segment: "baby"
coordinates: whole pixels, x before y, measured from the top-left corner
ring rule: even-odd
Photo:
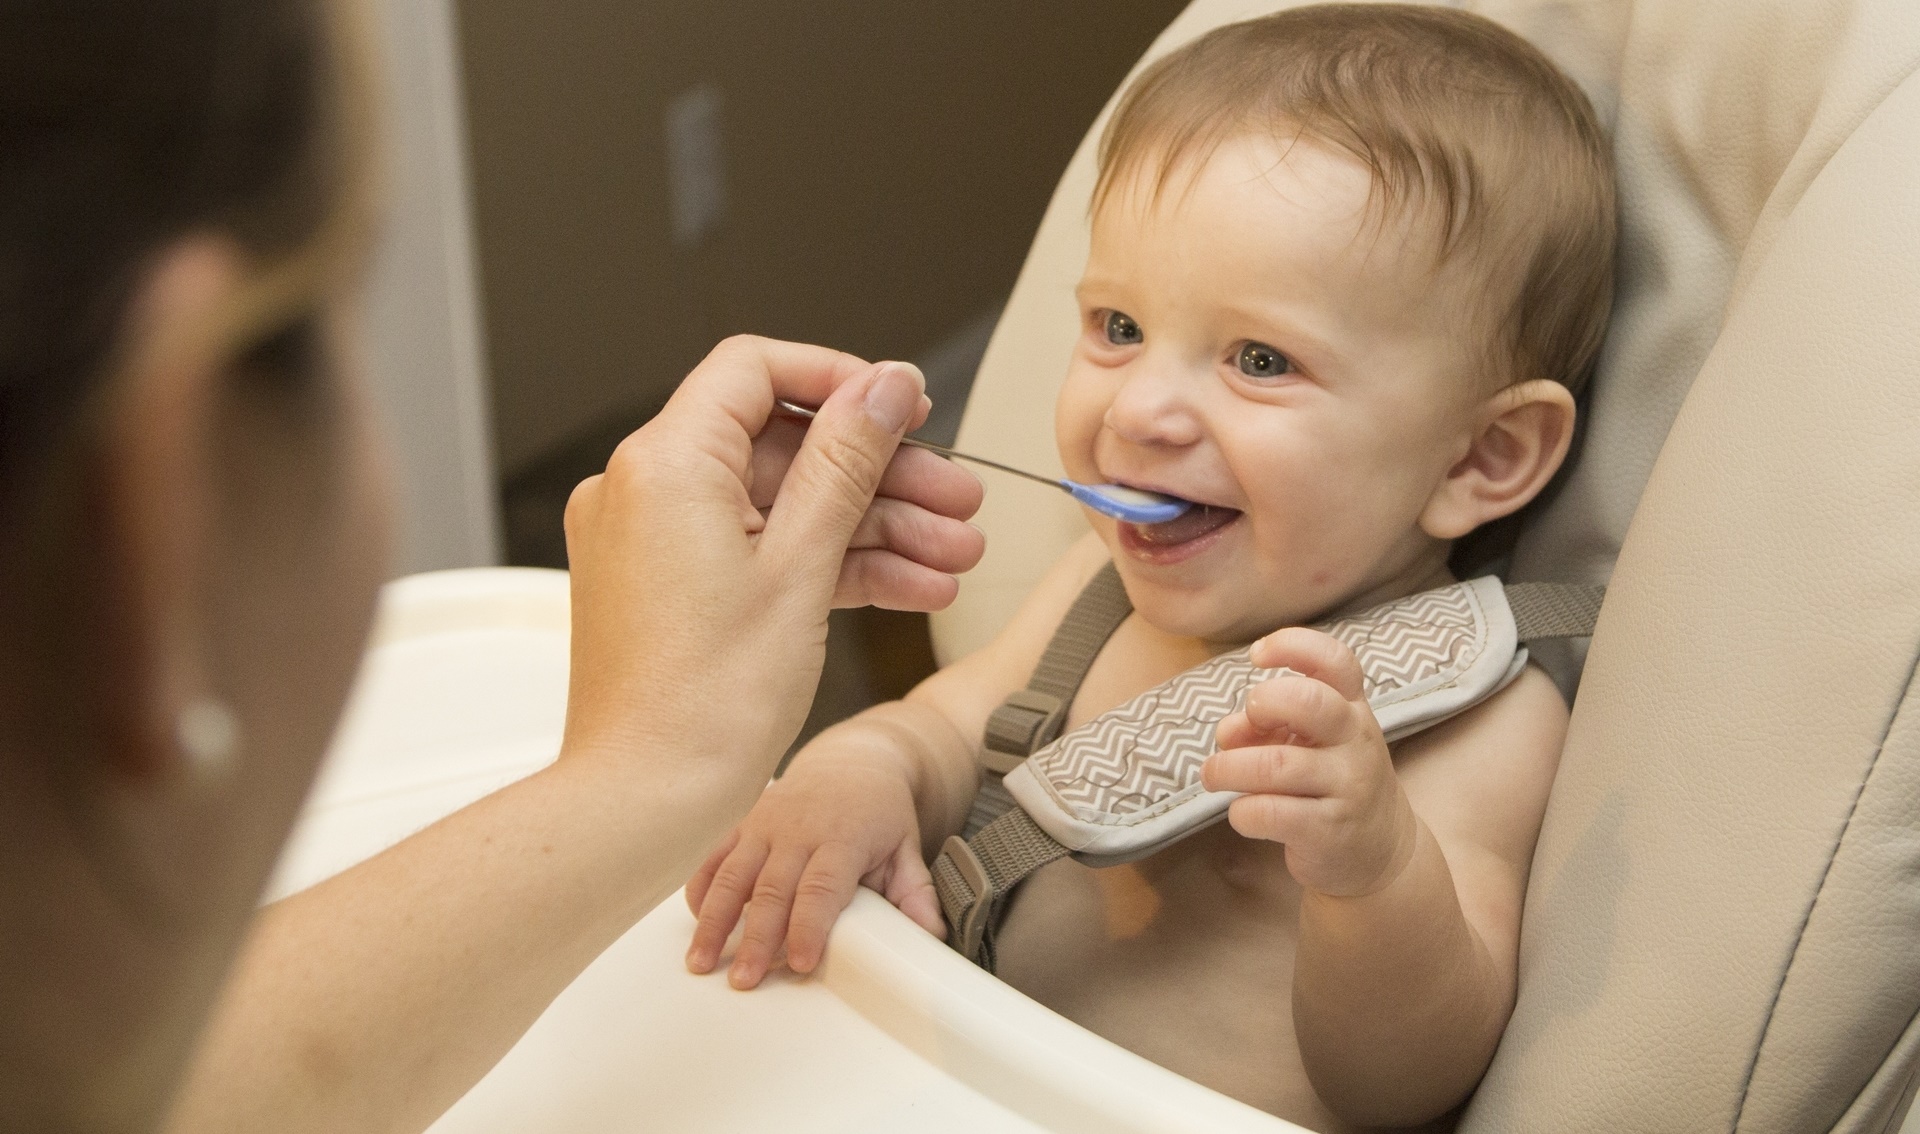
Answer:
[[[1228,821],[1136,863],[1093,870],[1068,858],[1043,869],[1014,894],[996,941],[1000,976],[1057,1011],[1178,1072],[1316,1130],[1444,1121],[1483,1076],[1514,1001],[1520,915],[1529,863],[1564,734],[1568,710],[1549,678],[1532,669],[1471,711],[1389,747],[1368,706],[1355,656],[1306,624],[1449,583],[1454,541],[1525,506],[1551,479],[1569,450],[1576,390],[1592,367],[1610,304],[1614,209],[1608,150],[1585,97],[1537,51],[1491,22],[1453,10],[1366,3],[1300,8],[1218,30],[1149,68],[1127,92],[1102,141],[1088,264],[1078,289],[1082,329],[1055,411],[1066,474],[1178,496],[1202,506],[1167,525],[1136,526],[1093,514],[1093,532],[1057,564],[992,644],[810,743],[687,887],[699,921],[687,963],[709,972],[744,909],[746,927],[729,975],[737,988],[757,985],[782,948],[796,972],[816,967],[831,923],[864,883],[936,934],[946,932],[926,862],[963,823],[981,779],[976,760],[987,716],[1027,679],[1074,596],[1111,559],[1135,609],[1098,656],[1068,713],[1071,728],[1215,655],[1255,640],[1255,663],[1295,671],[1264,682],[1219,730],[1205,786],[1240,793]]]

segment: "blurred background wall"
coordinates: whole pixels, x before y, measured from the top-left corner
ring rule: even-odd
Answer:
[[[712,0],[679,4],[575,0],[386,0],[399,49],[392,54],[400,103],[400,180],[438,185],[437,208],[402,203],[398,238],[416,241],[410,262],[428,265],[418,281],[376,297],[375,320],[449,328],[432,344],[412,343],[417,372],[450,374],[440,416],[400,422],[403,455],[424,470],[477,463],[455,434],[489,405],[481,450],[507,562],[564,567],[560,514],[573,483],[599,470],[618,439],[650,417],[715,340],[743,331],[828,344],[872,358],[908,358],[928,369],[937,411],[924,434],[950,437],[980,355],[1054,185],[1083,132],[1134,61],[1186,0],[979,0],[938,5],[882,0]],[[810,730],[906,688],[932,666],[921,617],[850,611],[835,617],[827,678]],[[437,526],[460,527],[469,562],[487,561],[493,529],[466,516],[469,491],[422,494],[409,546],[442,548]],[[461,328],[462,281],[479,336]],[[464,148],[469,187],[445,164]],[[424,115],[438,124],[425,135],[408,129]],[[407,566],[451,565],[421,554]]]
[[[493,563],[501,556],[498,498],[473,242],[461,72],[450,0],[384,0],[375,6],[383,39],[389,127],[386,139],[387,217],[370,265],[364,310],[367,371],[394,458],[400,512],[394,569],[398,573]]]

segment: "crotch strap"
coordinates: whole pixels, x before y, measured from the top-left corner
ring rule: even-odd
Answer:
[[[1013,889],[1040,867],[1070,855],[1090,865],[1112,865],[1145,857],[1220,820],[1237,793],[1204,791],[1199,778],[1220,721],[1243,706],[1248,688],[1284,671],[1257,668],[1244,650],[1210,660],[1102,715],[1017,763],[998,784],[984,786],[965,837],[949,838],[932,869],[955,948],[991,971],[994,966],[994,930]],[[1315,627],[1346,643],[1360,662],[1370,704],[1389,742],[1423,730],[1483,702],[1518,676],[1526,661],[1525,640],[1590,635],[1605,589],[1591,586],[1533,583],[1504,588],[1497,578],[1485,577],[1418,594]],[[1079,671],[1090,668],[1096,644]]]

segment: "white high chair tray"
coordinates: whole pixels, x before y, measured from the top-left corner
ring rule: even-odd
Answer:
[[[432,1129],[438,1134],[649,1130],[926,1131],[1238,1132],[1272,1134],[1300,1129],[1180,1077],[1067,1021],[970,965],[864,889],[835,928],[822,970],[810,980],[779,972],[754,993],[734,993],[721,975],[694,977],[681,962],[694,922],[677,894],[620,939],[563,993],[504,1060]],[[371,647],[342,728],[269,892],[274,898],[311,885],[552,760],[563,724],[568,660],[566,575],[548,570],[486,569],[411,576],[387,587]]]

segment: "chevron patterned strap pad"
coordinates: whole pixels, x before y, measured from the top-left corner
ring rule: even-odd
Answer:
[[[1084,861],[1102,865],[1142,857],[1221,818],[1234,794],[1205,792],[1200,783],[1200,766],[1214,750],[1214,731],[1221,720],[1242,707],[1250,686],[1284,671],[1255,668],[1244,649],[1209,661],[1086,723],[1042,749],[1006,777],[1005,787],[1043,829]],[[1516,677],[1525,660],[1499,580],[1486,577],[1415,595],[1316,627],[1352,648],[1363,670],[1368,700],[1390,741],[1430,726],[1485,699]]]

